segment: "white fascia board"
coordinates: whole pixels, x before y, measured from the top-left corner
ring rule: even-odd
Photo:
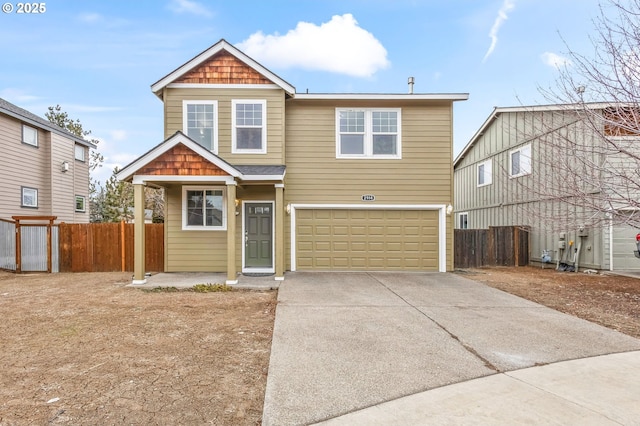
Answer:
[[[349,209],[372,210],[384,209],[387,210],[437,210],[439,214],[438,236],[439,240],[438,267],[438,272],[446,272],[446,209],[446,204],[421,204],[417,205],[409,204],[373,204],[369,205],[359,204],[300,204],[292,203],[290,206],[290,244],[291,250],[290,255],[291,271],[295,272],[297,268],[296,249],[296,209]]]
[[[373,210],[377,209],[392,210],[433,210],[446,209],[446,204],[363,204],[302,204],[292,203],[290,207],[298,209],[350,209]]]
[[[466,100],[468,99],[469,93],[435,94],[357,94],[339,93],[317,94],[296,93],[293,99],[306,100],[400,100],[404,101],[413,100],[445,100],[449,101]]]
[[[158,95],[158,92],[184,74],[203,63],[214,55],[223,50],[228,52],[279,86],[287,92],[291,94],[295,93],[295,88],[291,85],[264,67],[235,47],[223,39],[172,72],[151,86],[152,91]]]
[[[202,175],[196,176],[192,175],[135,175],[132,180],[132,184],[145,184],[148,182],[174,182],[197,183],[207,183],[217,182],[224,183],[228,185],[235,183],[234,177],[228,176]]]
[[[284,179],[284,174],[282,175],[242,175],[241,178],[242,181],[283,181]]]
[[[235,90],[244,89],[260,89],[277,90],[281,90],[282,88],[275,84],[215,84],[193,83],[171,83],[166,86],[168,88],[179,88],[202,89],[231,89]]]
[[[138,169],[152,161],[159,156],[165,153],[178,144],[182,143],[189,148],[232,176],[237,177],[241,176],[240,172],[222,160],[214,154],[181,133],[181,131],[140,157],[136,160],[123,168],[123,169],[115,175],[118,180],[123,180],[132,176]]]

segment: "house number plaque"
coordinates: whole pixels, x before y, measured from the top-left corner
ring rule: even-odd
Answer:
[[[366,195],[362,195],[361,199],[363,200],[361,201],[369,201],[367,202],[375,201],[375,195],[369,194],[364,194]]]

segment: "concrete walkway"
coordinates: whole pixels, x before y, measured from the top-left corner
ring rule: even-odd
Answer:
[[[290,273],[280,286],[263,417],[263,425],[339,424],[560,424],[640,424],[640,351],[640,340],[516,297],[454,274],[342,273]]]

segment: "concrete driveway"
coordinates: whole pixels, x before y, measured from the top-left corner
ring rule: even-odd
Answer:
[[[369,423],[386,409],[387,417],[382,424],[423,423],[406,415],[416,415],[410,404],[426,407],[424,397],[430,390],[457,389],[449,385],[457,383],[466,387],[456,392],[478,394],[483,388],[495,390],[482,397],[492,403],[499,397],[500,382],[483,385],[471,379],[506,379],[506,372],[586,357],[640,350],[640,340],[522,299],[454,274],[444,273],[297,273],[288,273],[285,281],[280,285],[263,418],[263,425],[298,425],[326,421],[331,424]],[[447,409],[441,395],[428,417]],[[634,375],[636,393],[633,402],[640,394],[640,380]],[[640,353],[632,353],[635,359],[640,363]],[[450,424],[462,424],[466,422],[444,421]],[[537,398],[528,393],[523,398]],[[454,405],[464,401],[454,398]],[[508,385],[503,392],[512,392]]]

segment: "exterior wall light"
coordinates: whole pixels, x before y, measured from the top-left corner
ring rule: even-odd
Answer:
[[[61,171],[64,172],[68,172],[69,170],[69,162],[67,161],[63,161],[61,165]]]

